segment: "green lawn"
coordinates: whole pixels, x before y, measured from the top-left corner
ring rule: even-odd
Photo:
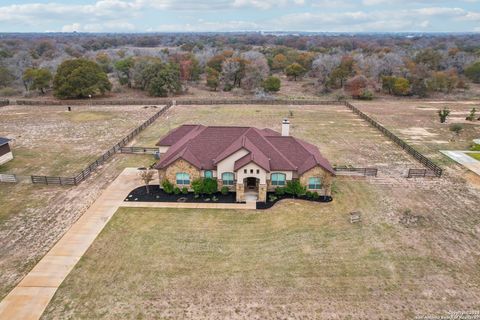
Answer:
[[[480,161],[480,153],[468,153],[469,156],[475,159]]]
[[[428,239],[419,237],[416,241],[423,249],[417,250],[402,239],[406,232],[409,237],[422,235],[425,230],[422,226],[406,231],[401,225],[389,223],[378,217],[382,207],[378,190],[362,182],[341,182],[334,202],[327,204],[287,201],[265,211],[237,211],[219,210],[122,208],[115,215],[57,292],[42,319],[109,319],[246,318],[283,318],[291,316],[320,319],[334,318],[343,319],[406,319],[423,312],[460,306],[463,294],[441,300],[442,289],[425,295],[426,291],[444,283],[431,284],[432,278],[456,283],[457,269],[445,259],[436,256]],[[363,223],[353,225],[348,222],[348,213],[352,210],[362,210]]]

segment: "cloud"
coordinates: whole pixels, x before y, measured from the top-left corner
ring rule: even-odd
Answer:
[[[251,7],[266,10],[266,9],[270,9],[277,6],[284,7],[288,5],[304,5],[306,1],[302,0],[247,0],[234,0],[233,5],[233,7],[239,8],[244,7]]]
[[[52,30],[73,31],[198,31],[244,31],[248,30],[337,31],[353,32],[366,31],[406,31],[429,30],[458,31],[461,27],[465,31],[473,31],[480,21],[480,11],[468,10],[468,5],[462,7],[461,3],[476,2],[480,0],[470,0],[456,1],[454,6],[448,6],[454,2],[446,0],[364,0],[358,1],[322,0],[99,0],[88,4],[47,2],[0,5],[0,30],[13,31],[18,27],[32,31]],[[151,19],[152,13],[158,13],[159,18],[155,20]],[[388,6],[400,3],[403,9]],[[178,15],[178,11],[187,11],[188,14]],[[176,17],[179,22],[172,22],[172,17]],[[428,5],[432,3],[443,4],[435,6]],[[226,20],[227,15],[235,18]]]

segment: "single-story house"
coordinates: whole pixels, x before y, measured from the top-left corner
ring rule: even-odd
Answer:
[[[278,187],[285,186],[288,181],[297,179],[311,191],[315,191],[321,195],[329,196],[331,192],[331,183],[335,173],[331,165],[321,154],[318,148],[311,144],[289,135],[290,123],[286,118],[282,123],[282,134],[270,129],[260,129],[252,127],[184,125],[172,130],[156,144],[159,148],[160,158],[155,167],[159,172],[160,186],[165,178],[180,188],[186,187],[190,189],[192,181],[199,178],[212,178],[217,179],[219,191],[224,185],[228,187],[230,191],[235,191],[237,202],[245,201],[245,195],[257,195],[257,201],[266,202],[267,191],[273,191]]]
[[[0,165],[1,165],[13,159],[13,154],[10,147],[9,143],[11,140],[6,138],[0,137]]]

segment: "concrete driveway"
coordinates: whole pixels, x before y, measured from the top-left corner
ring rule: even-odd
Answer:
[[[0,303],[0,319],[7,319],[11,320],[18,319],[27,320],[39,319],[53,296],[60,285],[111,218],[131,190],[141,185],[136,168],[126,168],[117,178],[73,225],[55,245],[8,295]]]
[[[442,153],[453,160],[467,168],[475,173],[480,176],[480,161],[477,160],[469,156],[468,153],[480,153],[480,152],[466,151],[457,151],[441,150],[440,152]]]
[[[0,320],[6,319],[11,320],[34,320],[39,319],[58,288],[114,214],[119,207],[178,208],[204,208],[227,209],[239,209],[256,210],[256,202],[239,204],[201,203],[172,203],[150,202],[124,202],[124,200],[132,190],[142,185],[136,168],[126,168],[101,195],[84,214],[80,217],[55,245],[8,295],[0,303]]]

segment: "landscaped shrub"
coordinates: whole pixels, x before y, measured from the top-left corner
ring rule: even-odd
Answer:
[[[320,196],[317,192],[313,191],[315,192],[312,192],[312,198],[313,200],[317,200],[321,197]]]
[[[473,145],[470,149],[470,151],[480,151],[480,144],[473,144]]]
[[[165,193],[170,194],[172,194],[174,191],[174,185],[167,179],[162,182],[162,187]]]
[[[273,202],[277,200],[277,196],[273,195],[269,195],[269,202]]]
[[[284,187],[277,187],[275,190],[275,194],[278,196],[283,196],[286,192]]]
[[[203,179],[203,192],[206,194],[210,195],[218,191],[218,185],[216,179],[206,178],[207,179]]]
[[[229,192],[229,190],[227,186],[223,186],[221,189],[221,190],[222,195],[227,195]]]
[[[181,190],[182,194],[188,194],[188,188],[187,187],[183,187]]]
[[[177,195],[181,193],[181,192],[180,188],[176,187],[175,187],[173,191],[174,194]]]
[[[213,202],[217,202],[219,199],[215,196],[213,196],[212,199]]]
[[[285,192],[290,195],[296,196],[296,197],[304,195],[306,192],[306,187],[301,184],[299,180],[291,180],[293,181],[288,181],[285,190]]]
[[[191,186],[195,195],[197,196],[201,194],[203,194],[204,191],[202,190],[204,189],[203,186],[204,186],[203,181],[202,179],[196,179],[192,182]]]
[[[217,192],[218,190],[218,184],[216,179],[207,178],[203,179],[199,178],[201,179],[197,179],[192,182],[192,188],[194,192],[196,195],[205,194],[210,195]]]

